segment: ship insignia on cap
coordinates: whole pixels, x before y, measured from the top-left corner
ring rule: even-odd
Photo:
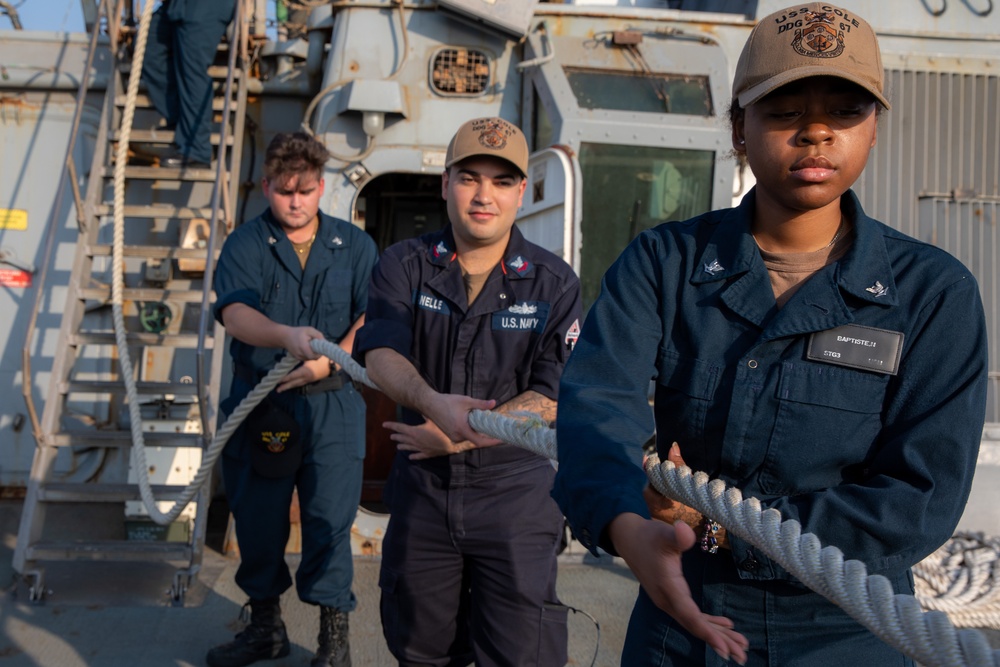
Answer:
[[[795,31],[795,36],[792,45],[796,52],[804,56],[823,58],[833,58],[842,54],[844,50],[844,33],[836,31],[832,26],[834,17],[832,13],[826,12],[806,12],[804,15],[806,24],[804,28]]]
[[[502,150],[507,145],[507,138],[499,122],[494,121],[487,124],[485,128],[480,134],[478,139],[481,145],[492,150]]]

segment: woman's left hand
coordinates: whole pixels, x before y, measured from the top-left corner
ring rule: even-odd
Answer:
[[[642,492],[652,518],[673,525],[678,521],[682,521],[692,528],[699,539],[704,531],[704,519],[701,513],[690,507],[666,497],[648,483]],[[674,442],[669,449],[667,459],[678,467],[686,465],[681,455],[678,443]],[[715,535],[719,546],[728,549],[728,541],[725,529],[721,527]]]

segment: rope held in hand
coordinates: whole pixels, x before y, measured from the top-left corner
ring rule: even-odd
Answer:
[[[650,483],[663,495],[692,507],[722,524],[728,531],[748,541],[810,588],[836,604],[883,641],[927,667],[1000,667],[1000,651],[994,651],[982,634],[974,630],[955,630],[944,611],[923,611],[915,597],[894,593],[888,580],[880,575],[869,575],[863,562],[845,559],[838,548],[831,546],[823,547],[814,534],[802,534],[800,524],[794,520],[782,521],[778,510],[762,508],[757,498],[743,498],[741,492],[690,468],[659,461],[655,455],[648,458],[645,467]],[[476,410],[469,413],[469,424],[477,431],[521,447],[547,458],[556,459],[555,431],[540,419],[517,420],[494,412]],[[223,446],[242,420],[298,362],[290,355],[281,361],[236,408],[208,448],[192,487],[197,489],[203,471],[210,471]],[[373,388],[378,388],[345,350],[327,340],[312,340],[312,350],[337,362],[353,379]],[[171,514],[176,517],[183,508],[179,500]]]
[[[709,480],[708,475],[668,462],[662,462],[654,455],[647,460],[645,467],[650,483],[664,496],[683,503],[716,520],[734,534],[751,543],[813,590],[830,600],[888,644],[927,667],[953,667],[960,664],[975,667],[1000,667],[1000,651],[993,651],[982,634],[974,630],[956,631],[945,613],[938,611],[924,612],[915,597],[893,593],[889,580],[880,575],[869,575],[862,561],[844,559],[842,552],[834,546],[823,547],[815,535],[801,532],[801,525],[795,520],[782,521],[778,510],[763,509],[756,498],[743,498],[739,489],[729,488],[720,480]],[[517,420],[494,412],[475,410],[469,414],[469,423],[475,430],[554,460],[557,456],[555,431],[541,420]],[[375,388],[364,370],[343,350],[325,341],[314,341],[313,347],[343,366],[353,378]]]

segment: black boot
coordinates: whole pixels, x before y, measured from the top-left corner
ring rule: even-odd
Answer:
[[[351,661],[348,636],[349,630],[347,612],[337,610],[331,607],[320,606],[320,627],[317,652],[311,663],[311,667],[351,667]]]
[[[243,667],[258,661],[286,657],[291,650],[285,627],[281,618],[279,598],[274,597],[263,600],[250,600],[244,607],[240,617],[244,620],[247,606],[251,609],[250,624],[230,642],[211,649],[206,656],[206,661],[209,667]]]

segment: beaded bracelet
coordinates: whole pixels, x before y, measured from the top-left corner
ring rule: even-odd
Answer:
[[[707,517],[703,516],[702,527],[703,532],[700,541],[701,549],[707,553],[714,554],[717,552],[719,547],[716,535],[721,527],[719,523]]]

